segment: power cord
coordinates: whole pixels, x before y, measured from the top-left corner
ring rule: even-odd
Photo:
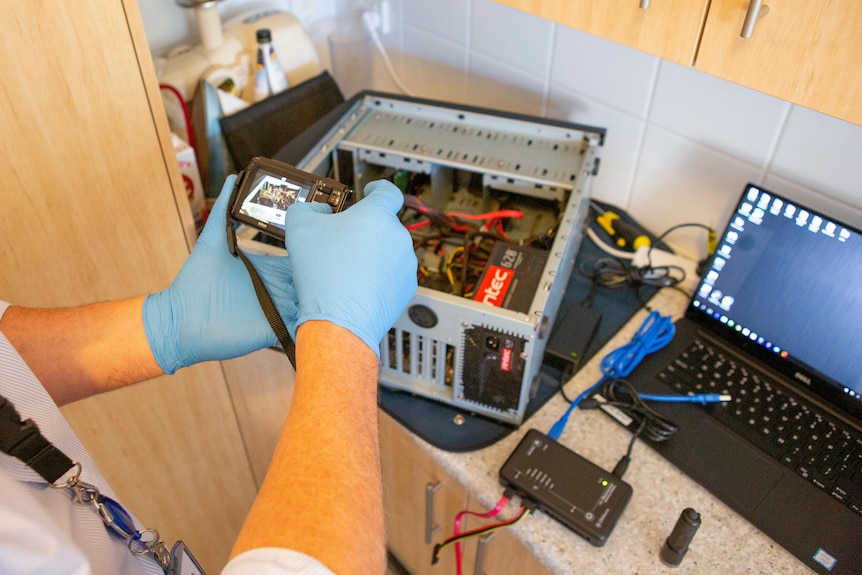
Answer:
[[[639,393],[631,383],[624,379],[606,380],[592,396],[584,400],[581,404],[582,409],[600,408],[608,412],[608,407],[613,407],[629,419],[621,422],[629,429],[634,428],[627,452],[614,469],[613,474],[621,479],[631,460],[631,454],[636,441],[642,434],[649,441],[656,443],[665,441],[678,431],[677,425],[657,412],[648,405],[647,401],[660,402],[674,402],[697,403],[724,402],[732,400],[730,395],[710,393],[706,394],[682,395],[648,394]],[[618,414],[610,413],[614,417],[619,420]]]
[[[654,442],[662,442],[671,437],[678,429],[674,423],[658,413],[647,404],[643,395],[639,394],[632,384],[624,379],[607,380],[594,394],[580,406],[584,409],[602,408],[606,406],[613,406],[630,418],[632,422],[628,427],[635,426],[638,435],[642,433],[647,440]]]
[[[380,13],[373,11],[365,11],[362,15],[363,22],[367,30],[372,41],[380,54],[386,68],[390,76],[397,86],[405,95],[415,97],[415,95],[404,83],[395,70],[387,51],[380,38],[378,31],[381,27],[385,28],[385,23],[388,19],[388,2],[382,1],[379,4]]]
[[[590,277],[601,287],[612,289],[624,287],[634,287],[647,286],[663,288],[675,286],[685,280],[686,274],[683,268],[675,265],[655,266],[648,265],[640,266],[634,263],[614,258],[599,258],[592,261],[592,269],[585,265],[590,262],[583,262],[581,272]]]
[[[673,422],[662,416],[648,406],[632,385],[626,379],[614,379],[603,382],[593,395],[583,401],[581,405],[581,409],[589,409],[614,407],[631,421],[625,426],[630,429],[634,427],[626,453],[614,467],[612,474],[621,479],[627,470],[632,458],[633,449],[637,439],[643,435],[652,442],[661,442],[666,440],[676,433],[678,428]],[[612,414],[615,418],[619,419],[618,414]]]
[[[658,236],[654,242],[650,242],[649,248],[642,248],[634,252],[621,251],[606,244],[591,227],[587,229],[587,234],[597,247],[610,256],[582,263],[580,269],[581,273],[591,278],[601,287],[613,289],[624,287],[637,287],[646,286],[662,288],[670,287],[675,288],[686,280],[686,270],[680,266],[672,265],[652,266],[652,252],[656,245],[661,244],[662,240],[678,229],[689,227],[698,227],[707,230],[707,257],[698,263],[697,269],[700,274],[717,246],[717,238],[715,230],[705,224],[695,223],[683,223],[671,227]]]
[[[647,265],[651,265],[651,256],[654,246],[662,241],[666,237],[673,232],[679,229],[690,227],[704,228],[707,232],[707,255],[698,264],[697,268],[700,275],[702,275],[702,271],[709,259],[715,251],[717,247],[717,235],[715,230],[710,226],[699,223],[683,223],[671,227],[662,233],[650,247],[647,252]]]

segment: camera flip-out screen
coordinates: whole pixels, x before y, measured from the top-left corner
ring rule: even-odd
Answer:
[[[336,181],[328,178],[321,178],[278,161],[261,158],[254,158],[240,176],[236,184],[239,189],[231,211],[232,217],[236,220],[255,227],[267,234],[280,239],[284,239],[284,222],[287,208],[295,202],[319,202],[329,204],[334,212],[343,211],[353,202],[353,191]]]

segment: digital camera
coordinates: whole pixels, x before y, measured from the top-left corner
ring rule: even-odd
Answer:
[[[283,241],[285,237],[284,221],[287,208],[295,202],[317,202],[329,204],[334,212],[339,212],[352,205],[354,198],[354,190],[330,178],[322,178],[289,165],[272,159],[258,157],[252,159],[247,168],[240,173],[236,183],[236,188],[231,213],[233,219],[253,227],[268,235]]]

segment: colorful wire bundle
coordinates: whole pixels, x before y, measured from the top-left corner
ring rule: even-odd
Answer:
[[[522,506],[517,514],[509,520],[493,524],[480,528],[462,533],[460,529],[464,516],[471,515],[481,518],[491,518],[499,514],[509,501],[509,497],[504,495],[492,511],[481,513],[466,510],[459,512],[455,519],[453,536],[436,545],[432,557],[432,564],[437,564],[440,551],[451,544],[455,544],[456,569],[457,575],[462,575],[462,563],[461,542],[471,537],[478,536],[511,526],[519,522],[529,514],[530,510],[526,507]]]
[[[404,226],[410,231],[414,231],[432,224],[448,229],[455,233],[464,233],[469,231],[468,226],[457,221],[461,220],[484,221],[485,223],[482,229],[495,232],[505,239],[502,220],[506,218],[515,218],[520,219],[524,217],[524,212],[517,210],[505,209],[479,214],[473,214],[458,212],[443,212],[427,205],[416,196],[405,195],[405,206],[424,215],[427,219]]]
[[[522,210],[522,204],[513,204],[506,198],[493,201],[480,199],[468,193],[457,192],[445,209],[427,203],[419,194],[424,192],[425,183],[419,178],[406,178],[398,172],[392,177],[404,192],[404,205],[399,218],[412,237],[418,261],[417,278],[420,286],[472,299],[495,246],[499,241],[542,250],[548,249],[559,223],[559,215],[553,208],[532,218],[531,212]],[[490,211],[475,213],[470,211],[484,204]],[[557,218],[556,224],[552,223],[553,216]],[[527,222],[515,222],[527,218]]]

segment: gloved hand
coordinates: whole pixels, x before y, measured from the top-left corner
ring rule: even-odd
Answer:
[[[417,263],[410,235],[398,219],[396,214],[403,204],[403,194],[391,182],[380,180],[369,183],[364,190],[364,198],[343,212],[332,214],[329,206],[322,203],[295,203],[287,209],[285,221],[286,240],[299,306],[296,322],[288,327],[294,337],[299,325],[308,320],[327,320],[347,329],[359,337],[379,356],[380,342],[406,307],[417,288]]]
[[[147,339],[159,366],[169,375],[179,369],[202,361],[228,359],[241,356],[265,347],[277,345],[278,341],[261,309],[247,270],[241,260],[229,253],[225,225],[229,199],[237,176],[231,174],[226,180],[205,227],[192,252],[171,285],[166,290],[148,296],[143,303],[143,318]],[[249,255],[286,325],[295,324],[297,315],[296,294],[293,286],[290,261],[287,257]]]

